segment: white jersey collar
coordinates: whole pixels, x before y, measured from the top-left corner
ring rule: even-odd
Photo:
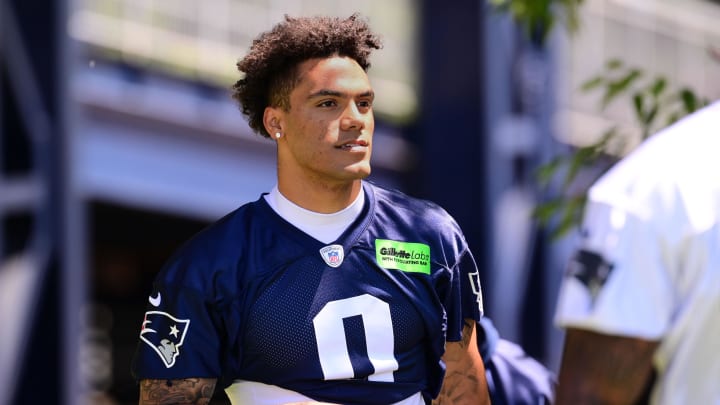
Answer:
[[[347,207],[337,212],[328,214],[319,213],[305,209],[297,205],[288,199],[281,193],[276,185],[270,192],[264,196],[265,200],[276,213],[294,226],[316,239],[324,243],[329,243],[335,241],[361,213],[365,202],[365,196],[362,188],[353,202]]]

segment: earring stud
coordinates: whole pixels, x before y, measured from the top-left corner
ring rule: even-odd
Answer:
[[[278,140],[281,136],[281,133],[280,132],[276,132],[275,135],[275,136]]]

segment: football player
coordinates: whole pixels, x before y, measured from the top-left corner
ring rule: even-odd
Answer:
[[[229,214],[191,239],[168,261],[154,283],[142,327],[132,372],[140,380],[141,404],[180,403],[208,403],[216,385],[224,389],[233,404],[337,403],[344,404],[429,404],[489,404],[483,363],[476,344],[475,325],[482,315],[482,298],[476,265],[458,224],[441,207],[368,182],[374,126],[373,103],[375,95],[367,75],[370,53],[382,45],[364,20],[355,15],[345,19],[331,17],[289,18],[259,36],[238,66],[243,76],[234,86],[235,96],[254,131],[277,143],[277,185],[269,192]]]
[[[654,405],[698,404],[720,404],[720,236],[720,101],[693,114],[648,139],[607,173],[590,189],[582,233],[582,245],[570,264],[562,287],[556,315],[556,322],[567,329],[565,345],[559,378],[558,404],[631,404],[647,400]]]

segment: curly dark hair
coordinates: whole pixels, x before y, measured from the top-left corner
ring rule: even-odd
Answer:
[[[247,115],[250,127],[259,134],[265,137],[270,137],[263,124],[264,111],[267,106],[280,107],[286,110],[289,108],[289,94],[297,83],[297,66],[308,59],[329,57],[336,54],[354,59],[366,71],[370,66],[369,57],[371,52],[382,47],[381,39],[371,32],[367,22],[356,13],[345,19],[324,16],[293,18],[286,15],[284,21],[274,26],[272,30],[260,34],[253,42],[248,54],[237,63],[237,68],[244,76],[233,85],[233,98],[238,101],[243,114]]]

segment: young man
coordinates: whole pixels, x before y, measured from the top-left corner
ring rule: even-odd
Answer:
[[[720,219],[720,102],[716,102],[652,137],[612,169],[591,188],[584,221],[582,246],[571,263],[561,291],[555,320],[567,331],[556,404],[633,404],[643,397],[654,405],[699,404],[720,404]]]
[[[257,38],[248,54],[237,66],[245,76],[234,85],[235,96],[254,131],[277,142],[277,187],[254,202],[244,205],[194,237],[174,255],[156,279],[143,325],[132,372],[140,381],[141,404],[180,403],[208,403],[217,382],[235,404],[337,403],[425,405],[433,399],[444,404],[489,404],[483,363],[478,351],[474,326],[483,313],[477,267],[457,223],[440,207],[363,181],[369,174],[374,125],[373,106],[374,93],[366,73],[369,54],[382,44],[356,14],[348,18],[288,18]]]

